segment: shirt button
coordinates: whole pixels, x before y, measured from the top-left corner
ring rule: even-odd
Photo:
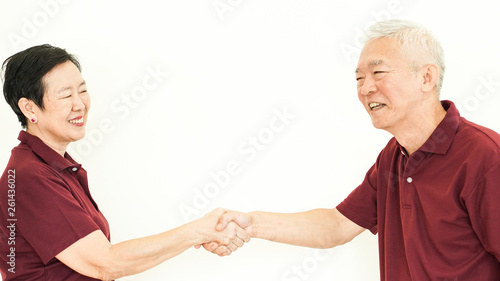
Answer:
[[[412,183],[413,180],[412,177],[408,177],[407,180],[408,183]]]
[[[76,172],[78,169],[79,168],[73,167],[72,170],[74,172]]]

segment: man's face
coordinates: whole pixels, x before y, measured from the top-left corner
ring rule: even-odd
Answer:
[[[380,38],[367,42],[361,53],[356,71],[357,89],[359,99],[369,114],[375,128],[387,130],[393,134],[400,130],[413,125],[411,118],[417,115],[411,113],[417,109],[420,103],[421,93],[421,80],[418,74],[411,72],[409,61],[402,53],[400,45],[395,39],[389,38]]]

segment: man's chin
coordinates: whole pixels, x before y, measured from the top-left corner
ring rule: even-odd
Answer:
[[[375,126],[373,127],[377,129],[386,130],[387,128],[387,124],[386,126],[385,122],[381,122],[380,120],[376,120],[372,118],[372,125]]]

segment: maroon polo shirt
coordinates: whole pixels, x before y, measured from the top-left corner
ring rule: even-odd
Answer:
[[[375,164],[370,168],[363,182],[337,207],[339,211],[352,221],[378,235],[381,281],[427,281],[431,280],[448,281],[500,281],[500,136],[495,132],[461,118],[455,105],[449,101],[442,101],[443,106],[447,111],[446,116],[423,146],[411,155],[393,138],[380,153]]]
[[[19,135],[20,144],[12,150],[11,158],[0,180],[0,260],[0,268],[3,280],[66,280],[96,280],[80,275],[54,257],[75,242],[96,230],[101,230],[109,240],[110,236],[108,223],[100,211],[91,196],[88,187],[86,171],[67,154],[63,157],[47,146],[37,137],[21,131]]]

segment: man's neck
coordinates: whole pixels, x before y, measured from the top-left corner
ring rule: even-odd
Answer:
[[[426,107],[430,110],[421,111],[419,115],[405,123],[402,127],[395,131],[393,134],[399,144],[405,148],[408,154],[411,154],[419,149],[429,138],[444,118],[446,114],[446,111],[440,103],[430,107]]]

